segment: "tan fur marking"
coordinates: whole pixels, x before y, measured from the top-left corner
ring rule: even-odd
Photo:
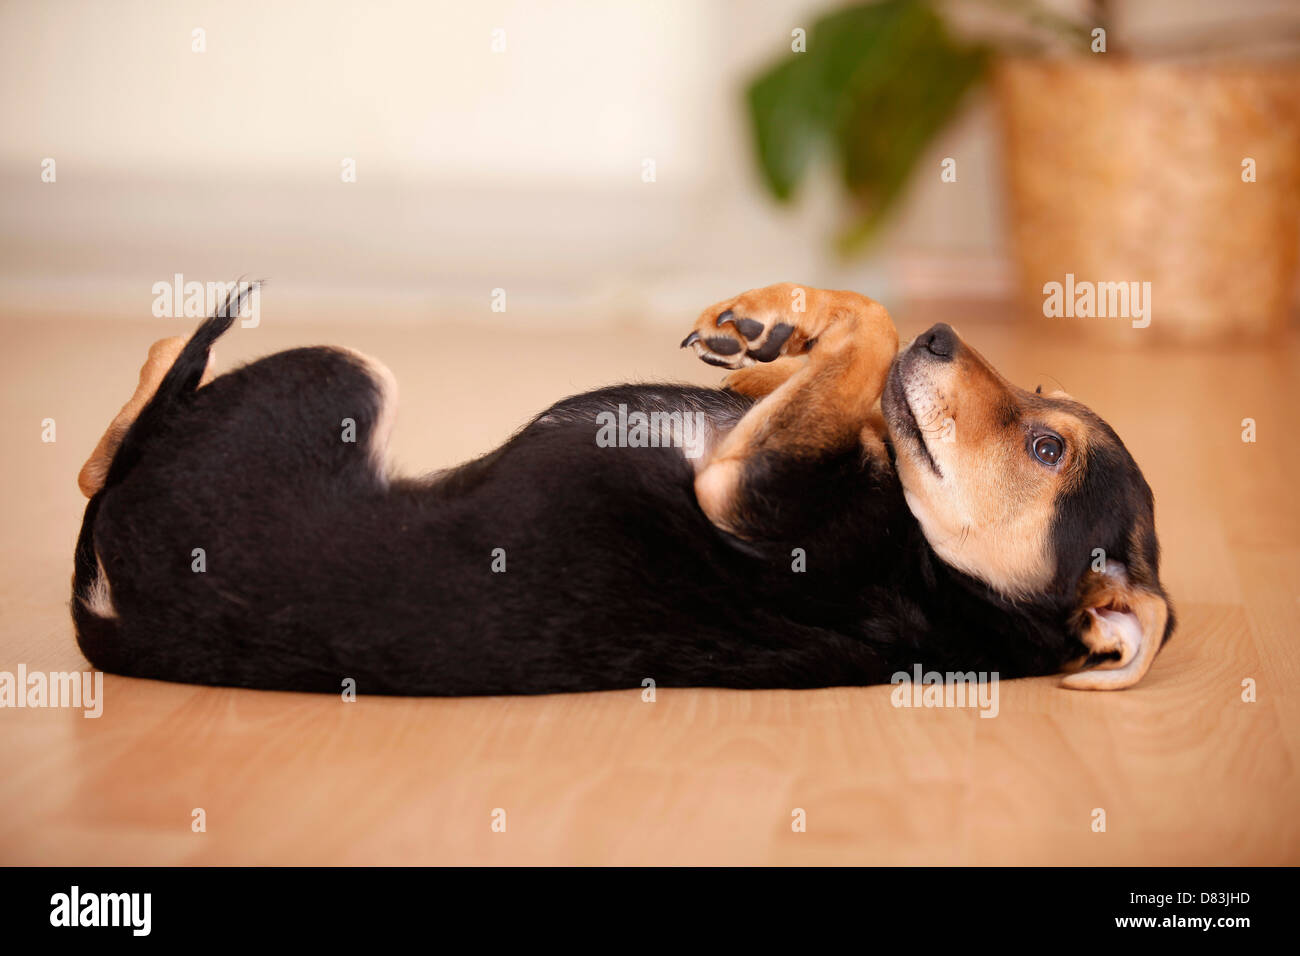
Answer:
[[[153,396],[167,371],[174,363],[187,341],[186,337],[172,337],[156,341],[150,348],[145,362],[141,369],[135,392],[111,422],[77,476],[79,488],[87,498],[93,497],[102,487],[113,458],[125,435],[139,413]],[[214,377],[215,359],[212,352],[199,386],[205,385]]]
[[[398,407],[398,384],[394,375],[386,365],[373,357],[353,349],[341,348],[339,350],[350,355],[367,368],[380,392],[380,404],[379,415],[373,427],[369,449],[375,472],[387,481],[390,471],[387,450]]]
[[[782,356],[769,363],[755,365],[735,371],[726,377],[723,386],[753,399],[761,399],[772,393],[804,366],[805,361],[802,357],[792,356]]]
[[[1003,410],[1032,397],[1003,379],[979,353],[962,342],[958,355],[944,362],[923,357],[904,366],[901,379],[909,408],[923,436],[928,453],[942,473],[936,476],[922,452],[908,440],[897,444],[896,466],[909,505],[934,550],[948,563],[980,579],[1008,597],[1024,596],[1045,586],[1055,574],[1055,561],[1048,545],[1057,496],[1079,450],[1072,436],[1078,428],[1055,418],[1049,424],[1065,438],[1067,456],[1058,469],[1043,468],[1026,450],[1024,427],[1019,421],[1007,423]]]
[[[885,308],[858,293],[798,287],[787,283],[745,293],[705,310],[696,326],[704,334],[720,334],[715,317],[730,308],[739,317],[754,318],[768,325],[780,321],[795,326],[782,351],[786,360],[807,350],[807,360],[783,365],[777,372],[765,373],[754,367],[732,377],[763,396],[721,443],[706,467],[701,470],[694,485],[700,506],[715,525],[736,535],[740,523],[733,511],[745,460],[764,451],[777,451],[784,455],[818,454],[859,443],[865,435],[877,435],[869,424],[898,344],[897,333]],[[803,291],[804,312],[791,310],[795,290]],[[884,451],[877,437],[871,449]]]

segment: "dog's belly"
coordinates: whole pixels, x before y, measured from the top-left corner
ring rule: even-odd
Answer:
[[[353,680],[358,692],[433,694],[534,693],[639,686],[645,678],[666,685],[789,686],[881,680],[874,652],[830,625],[786,612],[806,608],[821,566],[792,584],[788,544],[764,550],[732,540],[711,525],[694,500],[692,441],[721,434],[742,416],[750,401],[722,391],[623,385],[558,402],[496,452],[426,483],[367,481],[364,472],[295,435],[268,443],[265,423],[224,409],[203,428],[175,430],[105,499],[95,538],[110,579],[120,640],[131,649],[121,670],[150,678],[333,692]],[[702,414],[703,428],[673,417]],[[650,430],[659,415],[659,442]]]
[[[574,396],[557,403],[534,420],[529,430],[561,427],[581,433],[585,429],[596,447],[602,449],[673,448],[696,469],[707,461],[712,451],[752,405],[752,400],[731,392],[682,386],[646,386],[616,386]]]

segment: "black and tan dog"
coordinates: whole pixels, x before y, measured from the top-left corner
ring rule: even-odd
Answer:
[[[335,692],[351,677],[361,693],[449,695],[537,693],[664,685],[751,688],[871,684],[914,669],[1043,676],[1082,665],[1063,680],[1069,688],[1120,688],[1140,681],[1174,623],[1160,580],[1151,491],[1121,441],[1103,421],[1069,397],[1026,392],[1010,384],[946,325],[936,325],[902,350],[885,309],[859,294],[780,285],[746,293],[707,309],[686,341],[706,362],[735,369],[722,390],[668,385],[609,387],[559,401],[490,455],[420,481],[392,477],[383,461],[396,393],[388,370],[359,354],[331,347],[284,351],[209,380],[209,347],[231,325],[235,307],[204,323],[189,341],[165,340],[153,349],[135,396],[111,427],[80,477],[89,501],[76,554],[73,611],[80,647],[94,666],[126,675],[211,684]],[[602,447],[596,423],[621,405],[623,415],[699,415],[704,427],[702,455],[670,447]]]

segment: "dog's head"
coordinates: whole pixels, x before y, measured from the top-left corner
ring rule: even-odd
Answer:
[[[1153,496],[1137,465],[1113,430],[1092,412],[1063,393],[1028,392],[1009,383],[944,323],[920,335],[897,356],[882,397],[882,407],[895,452],[897,470],[909,507],[939,558],[1012,600],[1064,602],[1074,610],[1069,626],[1091,653],[1093,668],[1065,677],[1064,685],[1085,690],[1128,687],[1142,678],[1173,626],[1173,615],[1158,576],[1159,547],[1155,534]]]

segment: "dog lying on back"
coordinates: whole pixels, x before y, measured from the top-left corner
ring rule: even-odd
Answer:
[[[1159,578],[1152,492],[1110,426],[1068,396],[1024,391],[1006,381],[947,325],[936,325],[902,349],[885,308],[856,293],[778,285],[745,293],[706,309],[685,341],[706,362],[734,370],[721,390],[672,385],[619,385],[563,399],[490,454],[422,481],[389,475],[384,454],[395,407],[395,383],[386,368],[356,352],[322,347],[285,350],[212,379],[209,350],[239,312],[236,300],[192,335],[155,344],[135,395],[115,421],[80,476],[89,501],[76,551],[72,608],[79,644],[92,665],[119,674],[207,684],[336,693],[349,677],[363,694],[458,695],[570,692],[657,685],[796,688],[882,683],[899,671],[983,671],[1013,677],[1063,672],[1067,688],[1116,689],[1139,682],[1175,623]],[[667,441],[597,442],[598,423],[615,411],[659,423],[690,414],[704,425],[693,455]]]

